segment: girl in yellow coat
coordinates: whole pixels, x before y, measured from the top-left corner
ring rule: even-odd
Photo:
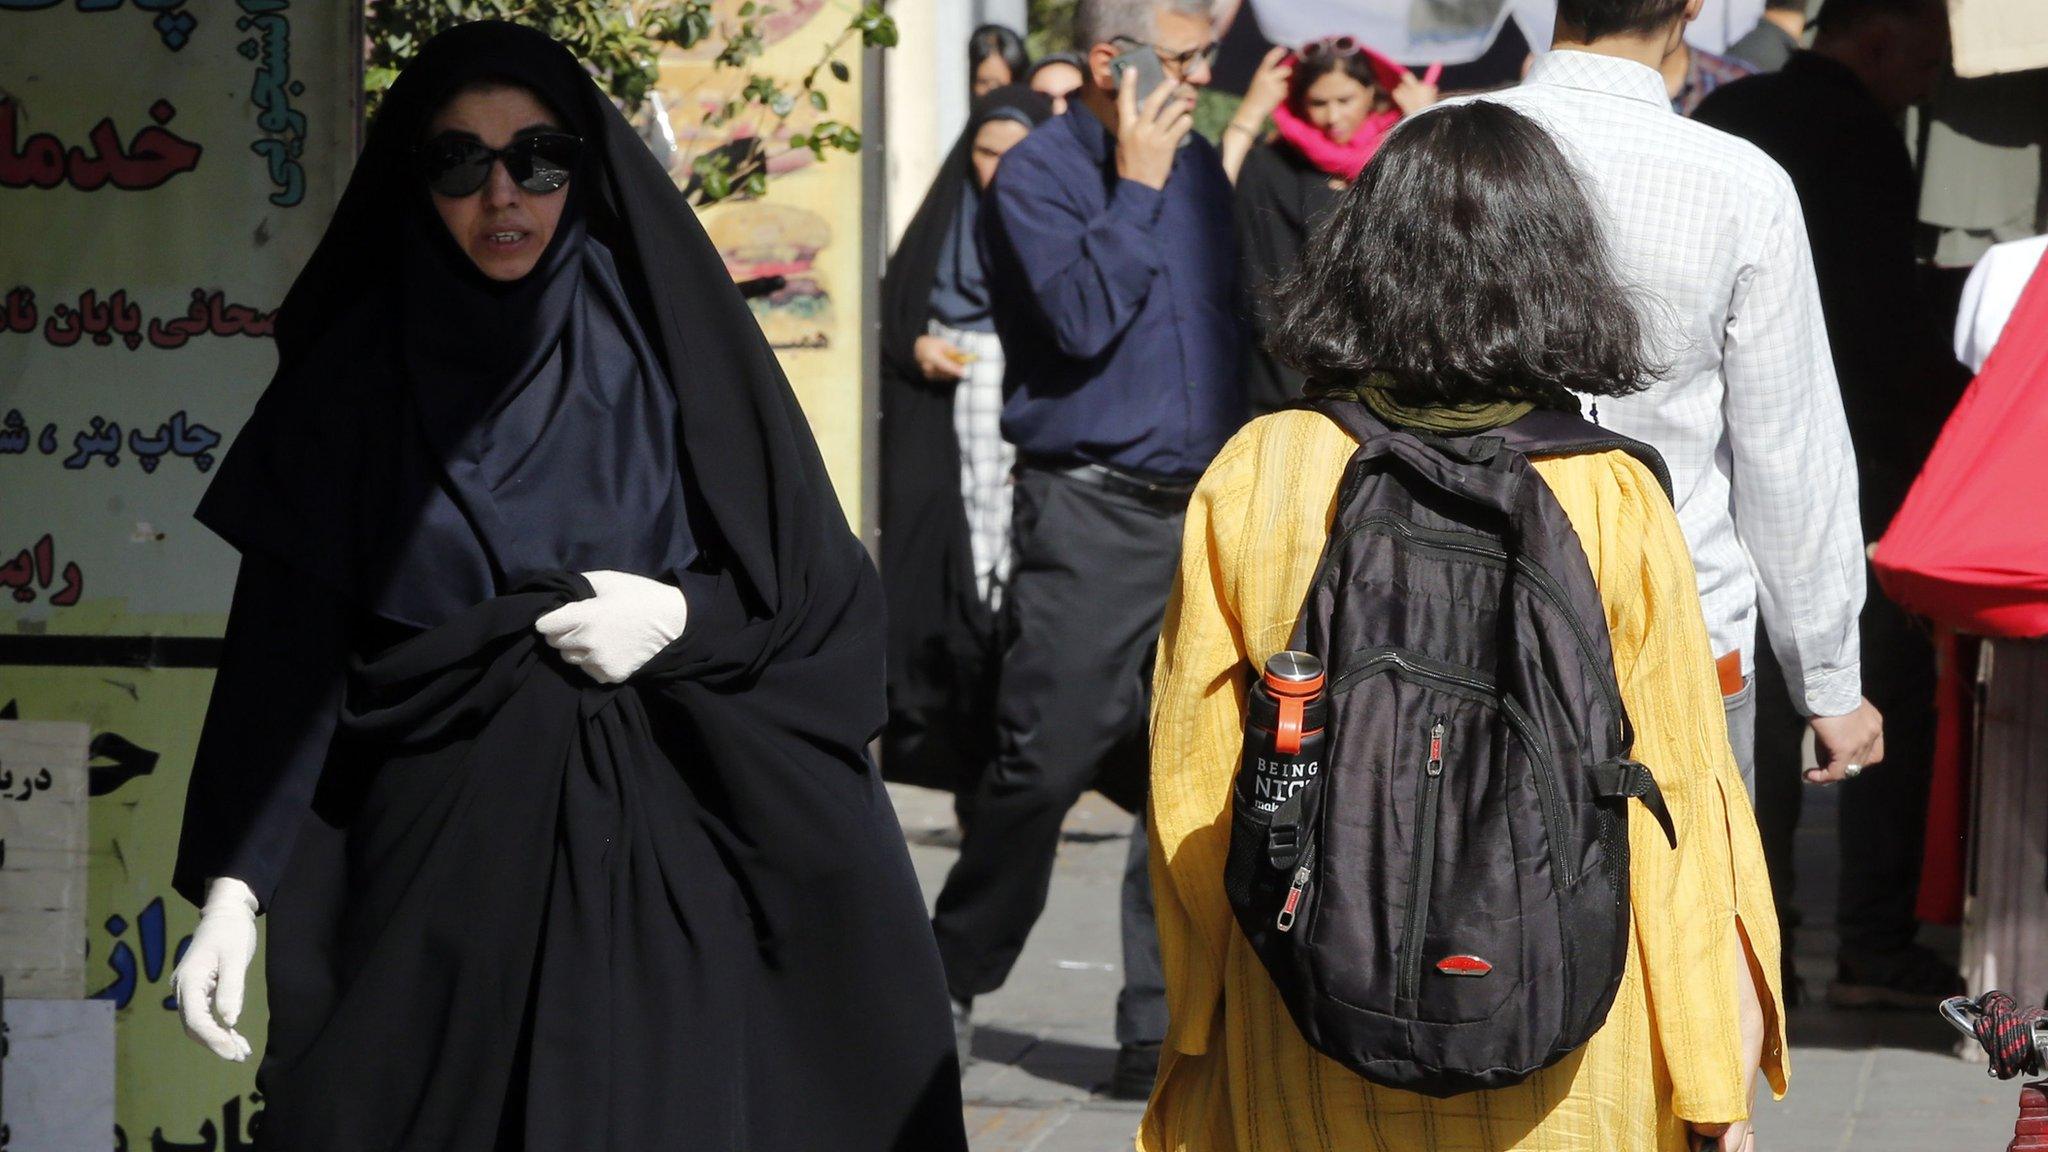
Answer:
[[[1675,851],[1652,819],[1630,820],[1632,939],[1622,984],[1604,1027],[1581,1049],[1515,1087],[1439,1099],[1378,1087],[1308,1047],[1232,917],[1221,878],[1251,672],[1287,644],[1330,527],[1338,481],[1357,443],[1322,414],[1288,410],[1249,424],[1213,462],[1189,508],[1181,569],[1163,628],[1155,684],[1151,802],[1153,869],[1172,1020],[1158,1083],[1137,1140],[1142,1152],[1680,1152],[1716,1136],[1728,1152],[1753,1150],[1747,1120],[1757,1071],[1782,1095],[1786,1079],[1776,922],[1752,813],[1729,748],[1721,699],[1684,539],[1669,502],[1646,467],[1620,451],[1535,461],[1581,539],[1606,609],[1617,675],[1636,733],[1635,758],[1653,767],[1678,830]],[[1630,296],[1611,269],[1593,213],[1565,159],[1541,129],[1511,109],[1482,103],[1434,110],[1399,129],[1351,188],[1288,285],[1275,349],[1323,391],[1353,394],[1387,422],[1459,436],[1503,425],[1533,409],[1637,390],[1651,378]]]

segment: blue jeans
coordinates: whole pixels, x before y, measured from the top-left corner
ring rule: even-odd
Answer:
[[[1733,695],[1723,697],[1730,742],[1746,790],[1753,807],[1756,801],[1757,684],[1755,675],[1744,677],[1743,687]]]

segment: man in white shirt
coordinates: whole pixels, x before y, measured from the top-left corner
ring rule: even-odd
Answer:
[[[1921,288],[1914,253],[1920,183],[1899,119],[1930,93],[1950,62],[1949,15],[1943,0],[1826,0],[1816,19],[1814,43],[1776,74],[1724,87],[1697,109],[1695,120],[1744,138],[1782,164],[1803,205],[1821,299],[1857,459],[1864,532],[1873,540],[1886,531],[1967,381]],[[1885,714],[1885,768],[1846,785],[1839,802],[1839,886],[1835,913],[1837,972],[1826,993],[1833,1006],[1917,1010],[1966,989],[1956,966],[1916,941],[1920,925],[1916,916],[1936,737],[1936,651],[1926,626],[1872,586],[1861,619],[1863,691]],[[1788,857],[1798,809],[1798,723],[1781,694],[1760,699],[1758,721],[1759,823],[1781,902],[1798,880]],[[1770,691],[1768,660],[1759,660],[1758,694]]]
[[[1815,733],[1819,764],[1806,778],[1822,784],[1856,775],[1882,758],[1882,719],[1862,695],[1858,619],[1865,597],[1865,554],[1859,518],[1855,461],[1827,339],[1800,205],[1787,174],[1755,146],[1673,114],[1659,68],[1704,0],[1560,0],[1553,51],[1537,60],[1522,87],[1488,95],[1540,121],[1578,165],[1604,214],[1619,270],[1641,291],[1640,305],[1665,374],[1641,395],[1600,401],[1587,411],[1598,423],[1656,446],[1671,467],[1679,519],[1693,553],[1708,629],[1718,657],[1732,744],[1754,794],[1754,650],[1760,609],[1794,701]]]

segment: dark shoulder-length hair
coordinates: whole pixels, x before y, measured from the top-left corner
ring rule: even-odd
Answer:
[[[1307,246],[1301,266],[1274,290],[1283,314],[1269,343],[1274,354],[1307,376],[1309,393],[1368,385],[1385,388],[1402,404],[1435,405],[1528,400],[1551,406],[1576,406],[1571,394],[1618,395],[1640,390],[1658,374],[1643,345],[1644,330],[1628,291],[1614,269],[1596,215],[1571,165],[1546,133],[1529,118],[1498,103],[1444,106],[1410,118],[1392,133]]]
[[[976,71],[989,56],[1001,56],[1011,74],[1008,83],[1021,83],[1031,63],[1026,43],[1016,32],[1001,24],[985,24],[975,29],[969,39],[969,81],[971,86]]]

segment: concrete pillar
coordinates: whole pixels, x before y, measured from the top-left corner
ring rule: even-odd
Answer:
[[[889,6],[899,29],[899,44],[884,53],[884,105],[887,124],[885,177],[887,192],[888,249],[892,250],[915,210],[945,151],[938,132],[938,103],[934,97],[940,51],[938,11],[958,0],[896,0]]]
[[[984,23],[1003,23],[1022,33],[1027,31],[1027,0],[894,0],[890,7],[901,33],[898,46],[886,53],[885,107],[888,120],[887,147],[888,222],[891,249],[916,209],[940,163],[966,122],[970,100],[965,47],[973,29]]]

